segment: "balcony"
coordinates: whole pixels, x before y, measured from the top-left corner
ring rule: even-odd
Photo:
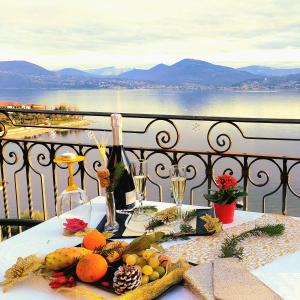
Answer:
[[[170,189],[168,169],[171,164],[178,163],[187,166],[188,178],[185,204],[207,205],[202,195],[215,188],[215,176],[224,173],[231,174],[237,178],[240,186],[249,194],[239,201],[240,208],[251,211],[272,212],[300,216],[299,166],[300,160],[297,150],[299,142],[300,119],[225,118],[219,117],[131,114],[124,114],[124,143],[129,159],[146,158],[149,164],[149,179],[147,185],[147,200],[173,202]],[[65,166],[53,163],[54,157],[63,152],[70,151],[86,157],[85,161],[78,164],[74,170],[75,177],[77,184],[87,191],[89,197],[93,198],[101,193],[96,171],[101,165],[100,157],[95,142],[89,138],[91,131],[99,138],[104,135],[110,145],[110,113],[36,110],[18,109],[1,109],[0,178],[2,184],[0,216],[3,236],[8,237],[14,233],[13,227],[18,231],[23,229],[20,225],[32,226],[55,215],[55,204],[58,196],[67,184],[68,177]],[[106,152],[109,157],[111,149],[109,145]],[[24,223],[24,218],[29,219]]]

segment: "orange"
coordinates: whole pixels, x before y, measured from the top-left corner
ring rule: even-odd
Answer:
[[[98,231],[91,231],[86,234],[83,240],[83,246],[88,249],[90,250],[94,250],[98,248],[101,248],[106,245],[106,239],[104,235]]]
[[[76,267],[76,273],[79,279],[84,282],[88,282],[88,283],[97,281],[101,279],[106,273],[108,269],[108,264],[106,260],[101,255],[92,253],[94,254],[89,254],[80,259]]]

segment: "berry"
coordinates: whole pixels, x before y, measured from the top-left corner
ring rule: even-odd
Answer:
[[[151,266],[147,265],[145,265],[142,269],[142,273],[145,275],[151,275],[153,272],[153,268]]]
[[[126,259],[126,264],[129,265],[135,265],[137,261],[137,255],[133,254],[129,255],[128,255]]]
[[[149,277],[150,281],[153,281],[159,279],[160,276],[158,272],[157,271],[153,271],[153,272]]]
[[[148,259],[148,264],[154,269],[158,267],[159,265],[159,261],[157,257],[150,257],[149,261]]]
[[[147,284],[149,281],[149,276],[145,275],[142,276],[141,285]]]
[[[159,273],[160,277],[162,277],[165,273],[165,268],[161,266],[157,266],[159,267],[155,268],[155,271]]]

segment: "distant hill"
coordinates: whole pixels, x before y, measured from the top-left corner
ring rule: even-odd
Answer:
[[[132,68],[125,68],[107,67],[103,67],[105,68],[91,69],[85,71],[88,72],[88,73],[100,76],[116,76],[121,74],[122,73],[132,70]]]
[[[95,77],[95,75],[87,72],[85,72],[81,70],[73,68],[65,68],[60,70],[59,70],[55,72],[57,74],[63,76],[67,76],[84,77]]]
[[[135,69],[131,71],[122,74],[118,77],[130,79],[150,81],[158,83],[171,84],[198,84],[208,86],[229,86],[249,79],[260,78],[260,76],[243,71],[237,70],[233,68],[212,64],[204,61],[192,59],[184,59],[170,66],[160,64],[148,70]]]
[[[50,71],[42,67],[32,63],[24,61],[0,61],[0,72],[2,72],[21,75],[40,76],[44,76],[55,75]]]
[[[153,88],[198,89],[212,89],[265,90],[285,89],[296,90],[300,90],[300,73],[292,74],[281,76],[275,76],[256,74],[244,71],[245,68],[237,69],[209,63],[204,61],[191,59],[184,59],[172,65],[159,64],[148,70],[136,69],[125,72],[119,75],[112,75],[121,70],[113,67],[98,69],[93,70],[100,75],[94,74],[74,68],[67,68],[57,71],[50,71],[42,67],[32,63],[24,61],[0,61],[0,89],[24,89],[28,88],[45,89],[126,89]],[[250,70],[259,72],[256,66],[252,66]],[[264,70],[275,69],[263,67],[258,67]],[[289,69],[289,71],[297,72],[298,69]]]
[[[288,69],[282,68],[274,68],[262,66],[252,65],[254,66],[249,66],[240,68],[237,70],[245,71],[253,74],[265,76],[285,76],[293,74],[297,74],[300,73],[300,68],[292,68]]]

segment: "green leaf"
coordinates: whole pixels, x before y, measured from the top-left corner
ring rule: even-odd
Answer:
[[[164,234],[163,232],[153,232],[155,233],[147,234],[146,233],[141,236],[134,239],[126,248],[124,252],[124,254],[131,253],[136,253],[142,250],[144,250],[150,248],[152,244],[154,244],[158,242],[163,238]]]

